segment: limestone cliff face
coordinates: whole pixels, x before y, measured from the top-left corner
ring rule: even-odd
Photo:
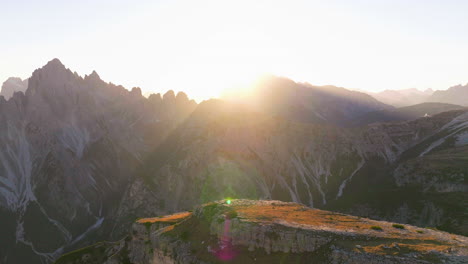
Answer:
[[[104,263],[108,264],[113,263],[169,264],[176,263],[221,263],[225,261],[233,263],[329,263],[462,263],[468,260],[467,238],[446,233],[407,225],[400,225],[309,208],[298,204],[273,201],[234,200],[228,205],[223,201],[198,207],[193,213],[182,213],[158,218],[140,219],[134,224],[130,235],[116,243],[101,243],[66,255],[57,260],[56,264]]]
[[[134,171],[148,153],[164,139],[178,123],[193,111],[196,104],[183,97],[176,103],[150,101],[141,95],[138,87],[129,91],[120,86],[102,81],[95,71],[83,78],[67,69],[59,60],[55,59],[33,73],[26,91],[16,93],[8,100],[0,100],[0,217],[3,223],[0,229],[0,263],[33,263],[50,262],[69,247],[76,247],[107,236],[114,222],[107,222],[118,206],[121,195],[133,179]]]

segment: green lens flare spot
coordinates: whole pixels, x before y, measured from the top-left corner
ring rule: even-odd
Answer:
[[[229,199],[225,202],[229,205],[231,204],[231,200]]]

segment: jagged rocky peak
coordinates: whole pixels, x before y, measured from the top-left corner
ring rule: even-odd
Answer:
[[[63,64],[59,59],[55,58],[50,61],[44,66],[43,65],[42,69],[47,70],[66,70],[65,66]]]
[[[9,77],[2,85],[2,87],[0,92],[0,96],[3,96],[7,100],[12,97],[15,92],[25,92],[28,87],[28,79],[22,80],[21,78],[17,77]]]
[[[412,226],[374,220],[343,214],[309,208],[299,204],[277,201],[223,200],[201,206],[191,212],[184,212],[161,217],[139,219],[133,226],[131,234],[121,241],[113,243],[101,243],[66,255],[58,259],[57,264],[104,263],[138,263],[142,264],[159,263],[280,263],[440,263],[461,263],[468,258],[467,238],[446,233]]]
[[[33,93],[38,90],[46,91],[56,91],[64,88],[72,82],[79,79],[75,74],[68,69],[58,59],[54,59],[50,61],[45,65],[41,68],[37,69],[33,72],[32,76],[29,81],[29,86],[28,93]]]
[[[94,69],[91,74],[87,75],[86,74],[84,80],[94,81],[98,81],[96,80],[102,81],[100,77],[96,71]],[[77,75],[76,72],[75,75]]]
[[[433,93],[435,91],[431,88],[427,88],[427,89],[423,91],[424,93],[429,95]]]
[[[162,99],[161,95],[160,93],[156,93],[156,94],[153,93],[149,95],[148,99],[151,101],[161,101]]]
[[[148,99],[151,104],[156,105],[160,104],[162,102],[162,98],[160,93],[156,93],[158,94],[150,94],[150,97],[149,95]]]
[[[93,70],[91,74],[87,75],[85,75],[84,80],[89,86],[94,87],[100,87],[108,85],[107,83],[103,81],[95,70]],[[77,74],[76,73],[74,74],[76,78],[81,79],[81,77]]]
[[[188,98],[187,94],[181,91],[177,93],[176,98],[176,103],[180,105],[183,105],[188,103],[189,102],[189,98]]]
[[[94,69],[91,74],[89,76],[93,78],[99,78],[100,80],[100,78],[98,74]]]
[[[133,87],[131,91],[130,92],[131,95],[140,97],[142,96],[142,92],[140,87]]]
[[[170,90],[166,92],[163,96],[163,101],[168,103],[172,103],[175,102],[176,98],[175,94],[173,90]]]

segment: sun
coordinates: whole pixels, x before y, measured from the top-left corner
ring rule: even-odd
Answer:
[[[187,52],[182,61],[177,62],[177,68],[173,73],[173,81],[184,91],[191,97],[198,101],[214,98],[218,98],[227,94],[246,93],[253,82],[263,75],[268,74],[278,74],[273,69],[272,57],[265,52],[268,47],[268,40],[263,38],[259,32],[246,32],[234,32],[216,34],[205,39],[192,47],[190,52]]]
[[[179,71],[180,76],[184,76],[178,80],[178,85],[180,85],[182,90],[186,92],[189,96],[197,101],[207,100],[213,98],[220,98],[225,97],[228,95],[234,95],[238,96],[243,95],[248,92],[249,88],[255,80],[261,76],[261,72],[249,68],[249,65],[244,65],[244,62],[235,62],[233,58],[229,57],[219,58],[213,57],[209,57],[197,64],[192,64],[188,67]]]

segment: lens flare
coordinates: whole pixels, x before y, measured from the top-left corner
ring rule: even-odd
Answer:
[[[225,202],[229,205],[231,204],[231,200],[229,199]]]

